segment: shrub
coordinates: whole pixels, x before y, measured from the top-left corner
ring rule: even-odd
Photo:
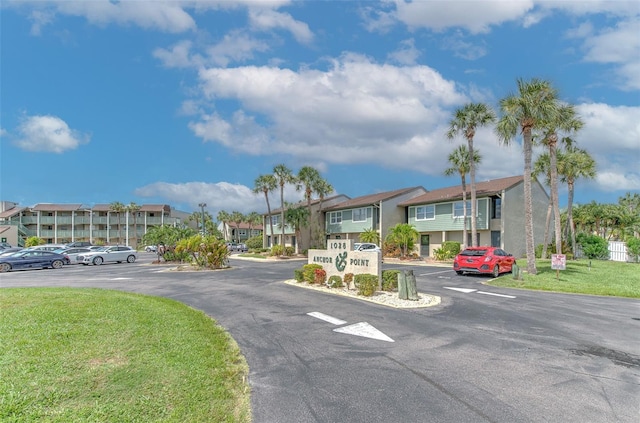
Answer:
[[[378,284],[378,278],[376,275],[368,274],[359,274],[354,276],[355,286],[356,286],[358,295],[369,296],[373,296],[377,288]]]
[[[304,276],[303,269],[301,268],[299,269],[295,269],[294,272],[294,279],[298,282],[300,283],[304,281]]]
[[[382,270],[382,287],[383,291],[393,291],[397,290],[398,284],[398,274],[401,272],[398,270]]]
[[[328,286],[332,288],[339,288],[344,286],[342,279],[337,275],[333,275],[329,278],[328,282]]]
[[[290,257],[294,255],[295,253],[295,248],[290,246],[286,246],[284,249],[284,255],[288,257]]]
[[[315,269],[314,272],[314,283],[320,285],[324,284],[326,281],[326,272],[325,270],[321,268],[322,269]]]
[[[229,255],[229,251],[224,241],[216,238],[215,236],[207,236],[195,235],[188,238],[179,240],[174,250],[166,252],[164,256],[165,260],[170,261],[178,260],[185,261],[190,257],[195,264],[201,267],[214,268],[221,268],[225,266]]]
[[[582,250],[586,257],[590,259],[601,259],[605,260],[609,258],[608,243],[605,239],[600,237],[596,235],[590,235],[582,233],[578,237],[577,242],[582,246]]]
[[[42,239],[36,236],[31,236],[33,237],[28,237],[25,242],[25,248],[41,245],[46,243],[44,239]]]
[[[270,254],[272,256],[282,256],[284,253],[284,247],[281,245],[275,245],[271,247]]]
[[[537,244],[535,248],[535,258],[539,259],[542,258],[542,253],[544,245],[542,244]]]
[[[460,253],[460,249],[461,245],[459,242],[451,241],[445,241],[442,245],[442,249],[444,250],[445,254],[445,259],[447,260],[455,258],[456,255]]]
[[[258,250],[263,248],[263,241],[262,236],[258,235],[248,239],[246,243],[247,248],[251,250]]]
[[[343,280],[346,285],[350,285],[354,278],[354,274],[352,273],[346,273]]]
[[[640,255],[640,238],[632,237],[627,237],[626,242],[627,249],[629,256],[634,260],[632,261],[638,262]]]
[[[304,282],[305,281],[309,283],[313,283],[315,279],[315,270],[320,269],[322,269],[322,266],[318,264],[313,263],[311,264],[305,264],[302,269]]]

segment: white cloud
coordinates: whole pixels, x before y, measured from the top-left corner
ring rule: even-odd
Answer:
[[[260,30],[283,29],[289,31],[299,43],[307,44],[314,40],[313,34],[306,23],[293,19],[291,15],[273,10],[265,9],[249,9],[249,19],[252,27]]]
[[[18,134],[15,143],[18,147],[26,151],[62,153],[68,150],[72,150],[76,148],[80,145],[89,142],[91,136],[72,129],[63,120],[55,116],[44,115],[46,116],[33,116],[25,117],[17,128]]]
[[[232,31],[224,36],[220,42],[206,49],[208,56],[210,59],[209,63],[220,66],[226,66],[231,62],[242,62],[254,58],[254,52],[264,52],[269,50],[269,46],[266,42],[256,39],[241,31]]]
[[[411,65],[416,64],[417,59],[420,57],[421,53],[415,46],[415,40],[413,39],[402,40],[399,47],[396,51],[389,53],[388,57],[392,60],[400,64],[407,65]]]
[[[486,55],[488,53],[484,43],[480,42],[473,43],[465,39],[464,35],[460,31],[456,31],[452,36],[444,37],[441,43],[442,48],[446,50],[451,50],[455,56],[468,60],[476,60]]]
[[[263,193],[253,194],[252,188],[244,185],[225,182],[212,183],[202,182],[173,183],[157,182],[135,189],[134,194],[141,197],[157,197],[165,199],[172,203],[189,205],[194,209],[199,209],[198,204],[204,202],[208,205],[206,209],[215,219],[220,209],[228,212],[237,211],[245,214],[253,211],[266,212],[266,203]],[[303,195],[291,186],[285,186],[285,201],[294,202],[301,201]],[[272,210],[280,207],[280,197],[279,192],[270,193],[269,199]]]

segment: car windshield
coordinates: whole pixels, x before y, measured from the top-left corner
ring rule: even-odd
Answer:
[[[476,250],[465,249],[461,254],[461,255],[466,256],[482,256],[486,254],[488,250],[484,249]]]

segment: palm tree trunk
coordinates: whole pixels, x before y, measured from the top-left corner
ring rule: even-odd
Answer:
[[[478,246],[477,238],[476,233],[477,233],[476,204],[476,197],[475,174],[475,163],[473,159],[474,155],[473,141],[473,137],[468,138],[469,156],[469,173],[470,177],[471,199],[471,235],[472,239],[471,246]],[[465,218],[465,228],[466,226],[466,212],[464,212]],[[465,200],[464,206],[466,211],[466,200]],[[466,195],[466,189],[465,191],[465,197]]]
[[[562,254],[562,242],[561,221],[559,205],[558,190],[558,177],[557,168],[556,145],[555,138],[550,140],[549,147],[550,173],[551,203],[552,201],[554,216],[554,225],[556,249],[556,254]],[[555,134],[551,137],[557,137]]]
[[[530,127],[525,127],[523,131],[524,168],[524,190],[525,212],[525,232],[526,248],[527,270],[529,274],[537,274],[535,254],[533,219],[532,192],[532,135]]]
[[[281,229],[281,239],[280,241],[283,249],[282,250],[283,256],[284,254],[285,242],[285,232],[284,211],[284,184],[283,182],[280,186],[281,202],[281,223],[280,221]]]
[[[548,243],[549,230],[552,211],[553,208],[552,199],[550,198],[547,211],[545,228],[543,240],[543,246],[541,256],[542,260],[547,258]]]
[[[465,246],[466,248],[468,235],[467,230],[467,220],[466,197],[466,179],[463,174],[461,180],[462,180],[463,200],[463,239],[462,246],[464,250]]]
[[[571,236],[571,243],[572,253],[575,260],[576,257],[576,244],[575,227],[573,219],[572,205],[573,201],[574,193],[574,189],[575,185],[573,180],[568,180],[568,194],[567,217],[567,226]]]
[[[265,189],[264,193],[268,211],[268,216],[270,228],[271,242],[271,246],[275,245],[274,244],[274,235],[273,221],[272,219],[270,205],[268,197],[268,193]]]

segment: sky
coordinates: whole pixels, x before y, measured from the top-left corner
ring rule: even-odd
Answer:
[[[199,1],[3,0],[0,6],[1,41],[0,62],[0,199],[30,206],[40,203],[80,203],[88,206],[107,203],[167,204],[190,213],[203,203],[214,217],[218,211],[266,212],[265,196],[253,194],[255,179],[283,163],[296,174],[302,166],[314,166],[339,194],[356,197],[418,185],[430,190],[461,184],[459,176],[444,177],[448,154],[465,139],[448,140],[445,134],[455,110],[470,102],[484,102],[499,112],[499,100],[515,92],[517,78],[549,80],[557,89],[561,100],[575,105],[585,127],[572,137],[597,160],[597,178],[577,181],[575,203],[615,203],[627,192],[640,191],[640,1],[417,1],[393,0],[377,1],[203,0]],[[478,129],[474,143],[482,158],[477,170],[476,181],[519,175],[524,171],[520,136],[505,146],[500,143],[492,127]],[[285,200],[301,201],[303,193],[288,185]],[[560,205],[566,205],[567,187],[560,186]],[[270,203],[279,205],[278,191],[270,195]]]

